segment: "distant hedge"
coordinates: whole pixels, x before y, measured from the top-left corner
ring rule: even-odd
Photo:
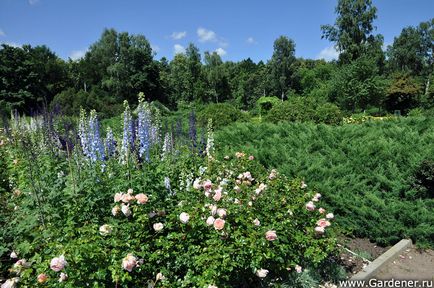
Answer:
[[[334,104],[325,102],[323,103],[318,103],[314,98],[306,97],[295,97],[280,103],[278,105],[274,105],[269,111],[265,118],[266,121],[276,123],[283,121],[296,122],[308,122],[332,124],[340,124],[342,121],[342,114],[339,108]]]

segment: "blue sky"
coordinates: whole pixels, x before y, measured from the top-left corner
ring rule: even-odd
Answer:
[[[211,1],[187,0],[183,1],[156,0],[152,1],[126,0],[77,0],[73,1],[61,0],[0,0],[0,43],[8,43],[14,45],[30,44],[35,45],[45,44],[63,59],[80,57],[90,45],[98,40],[104,28],[114,28],[119,31],[145,35],[155,50],[157,59],[164,56],[171,59],[176,51],[180,51],[192,41],[202,51],[217,51],[224,60],[237,61],[249,57],[255,61],[270,59],[273,49],[273,41],[281,35],[286,35],[296,42],[296,56],[313,59],[322,58],[329,59],[336,56],[331,43],[321,38],[320,24],[333,24],[336,17],[334,11],[337,0],[271,0],[267,1],[251,0],[227,0]],[[399,34],[403,27],[420,23],[434,17],[434,0],[373,0],[373,4],[378,8],[377,32],[384,35],[386,45],[393,43],[393,38]]]

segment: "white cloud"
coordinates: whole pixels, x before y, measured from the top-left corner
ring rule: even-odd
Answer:
[[[200,27],[200,28],[197,29],[197,34],[199,38],[199,42],[216,42],[217,40],[217,36],[215,32],[214,31],[205,29]]]
[[[183,46],[179,44],[175,44],[174,47],[174,54],[177,55],[175,54],[180,54],[185,53],[185,47],[183,47]]]
[[[227,53],[227,51],[220,47],[216,49],[215,51],[220,57],[221,55],[221,57],[226,55]]]
[[[0,31],[0,36],[6,36],[6,34],[1,28]]]
[[[186,37],[187,33],[186,31],[181,31],[183,32],[173,32],[170,37],[174,40],[179,40],[185,37]]]
[[[70,58],[75,61],[76,60],[78,60],[84,57],[86,53],[86,50],[75,50],[70,53],[69,58]]]
[[[316,58],[319,59],[323,59],[327,61],[335,60],[338,58],[339,54],[339,53],[335,48],[334,46],[330,46],[325,48],[318,54]]]
[[[40,1],[38,0],[28,0],[28,3],[31,5],[35,5]]]
[[[157,45],[155,45],[151,44],[151,48],[154,53],[158,53],[160,51],[160,47]]]
[[[253,37],[248,37],[246,41],[248,44],[256,44],[257,43]]]

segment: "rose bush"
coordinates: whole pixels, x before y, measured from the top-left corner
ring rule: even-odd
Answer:
[[[284,283],[297,286],[295,279],[307,273],[320,274],[329,263],[329,257],[335,252],[334,215],[319,206],[321,202],[321,195],[308,189],[306,183],[297,179],[290,180],[275,170],[267,171],[253,156],[241,152],[219,159],[199,156],[180,146],[177,152],[160,159],[160,150],[150,151],[150,162],[131,157],[123,162],[113,159],[102,162],[85,160],[77,150],[63,158],[68,151],[59,151],[55,158],[49,149],[40,148],[34,158],[24,153],[30,152],[19,145],[8,144],[5,160],[8,161],[12,191],[19,189],[20,193],[8,192],[3,216],[10,217],[5,228],[13,237],[6,250],[8,257],[3,264],[13,268],[9,271],[1,270],[9,285],[59,287],[144,287],[262,287]],[[39,173],[28,174],[34,163],[40,163]]]

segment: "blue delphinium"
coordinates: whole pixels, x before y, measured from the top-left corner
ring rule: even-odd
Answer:
[[[139,94],[138,118],[137,132],[139,155],[140,158],[143,158],[143,155],[145,155],[145,159],[148,163],[150,160],[150,136],[151,124],[150,117],[151,119],[150,110],[146,106],[143,98],[143,94]]]
[[[97,160],[103,160],[105,159],[105,155],[103,143],[100,136],[99,125],[95,110],[92,110],[90,114],[89,121],[88,131],[89,147],[89,157],[93,162]]]
[[[131,114],[129,106],[127,101],[124,101],[124,108],[125,106],[123,121],[123,134],[121,147],[120,152],[120,161],[124,164],[126,164],[128,160],[129,150],[130,150],[133,139],[133,127]]]
[[[113,132],[111,128],[109,127],[108,127],[105,141],[105,145],[106,153],[108,158],[114,156],[116,151],[115,152],[116,147],[115,146],[115,142]]]
[[[88,126],[86,113],[84,109],[81,109],[80,112],[78,135],[80,139],[80,143],[82,148],[83,153],[87,158],[89,154],[89,147],[88,130]]]

